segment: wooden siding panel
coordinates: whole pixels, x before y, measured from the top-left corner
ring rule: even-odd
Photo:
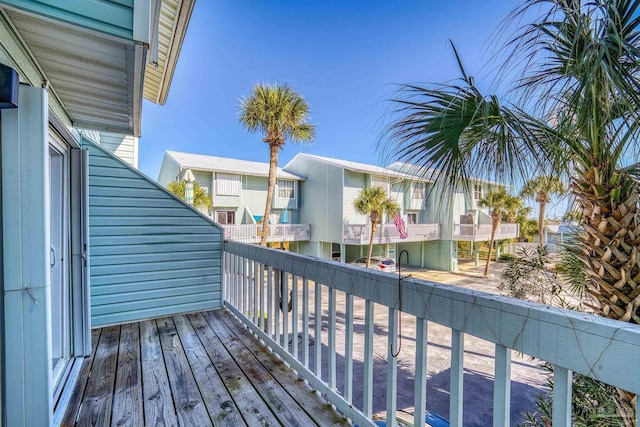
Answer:
[[[135,156],[137,148],[138,140],[136,137],[132,136],[110,133],[101,133],[100,138],[100,145],[108,152],[115,155],[133,167],[137,167]]]
[[[213,176],[212,172],[200,171],[192,169],[192,172],[196,181],[202,188],[206,189],[207,192],[210,196],[212,193],[212,186]]]
[[[100,326],[213,308],[221,306],[221,277],[222,233],[220,228],[138,172],[100,147],[88,143],[90,151],[90,190],[89,203],[90,207],[91,289],[92,326]]]
[[[345,223],[352,224],[366,224],[367,220],[365,216],[358,213],[355,208],[353,202],[359,197],[361,190],[365,187],[367,176],[364,174],[345,170],[344,189],[344,217]]]
[[[311,241],[316,242],[342,242],[343,200],[343,169],[332,165],[320,160],[304,156],[298,156],[287,165],[287,171],[306,178],[303,184],[298,187],[301,191],[300,200],[305,200],[300,205],[300,213],[299,222],[303,223],[312,224],[311,231]],[[301,249],[306,253],[321,256],[317,252],[317,244],[308,245],[301,245]]]
[[[250,210],[253,215],[264,215],[267,194],[268,184],[266,177],[244,176],[242,196],[242,205]]]

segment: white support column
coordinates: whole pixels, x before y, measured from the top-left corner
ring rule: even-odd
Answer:
[[[428,346],[427,331],[428,324],[427,320],[420,318],[416,318],[416,344],[415,367],[414,404],[414,426],[422,426],[426,411],[426,400],[427,352],[427,344]]]
[[[4,299],[4,312],[5,334],[3,346],[5,350],[5,383],[11,385],[6,397],[6,425],[49,425],[53,411],[52,400],[51,351],[49,250],[50,246],[50,188],[48,146],[48,98],[45,89],[24,86],[19,87],[19,108],[2,111],[2,164]]]
[[[508,348],[496,343],[495,348],[495,363],[493,415],[493,427],[509,427],[510,423],[510,407],[511,385],[511,350]]]
[[[464,334],[460,331],[452,329],[451,357],[450,404],[450,422],[452,426],[462,426],[463,418],[463,384],[464,362]]]
[[[554,366],[554,384],[552,408],[552,425],[555,427],[570,427],[572,424],[571,420],[572,416],[572,372],[559,366]]]

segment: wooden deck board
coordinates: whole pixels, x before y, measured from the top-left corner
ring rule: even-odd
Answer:
[[[112,426],[130,426],[132,427],[144,425],[142,398],[142,389],[138,386],[141,382],[140,361],[139,323],[122,324],[119,346],[116,381],[113,402]]]
[[[73,386],[74,393],[63,419],[63,426],[155,425],[174,426],[310,426],[314,425],[327,426],[349,425],[327,406],[325,402],[279,360],[265,348],[224,309],[213,312],[182,315],[92,330],[92,355],[83,361],[79,379]]]
[[[171,426],[178,424],[177,417],[175,412],[174,405],[159,338],[155,320],[140,322],[141,348],[142,378],[145,420],[147,425],[162,426],[162,425]]]
[[[64,427],[74,425],[82,403],[82,399],[89,376],[96,352],[97,345],[100,337],[101,329],[96,329],[91,331],[91,356],[84,359],[82,363],[81,370],[79,374],[78,379],[73,389],[72,398],[68,405],[61,425]]]
[[[184,316],[175,316],[173,319],[192,371],[200,374],[194,376],[202,395],[206,407],[215,426],[244,426],[245,424],[239,411],[217,373],[203,346],[195,332],[188,318]]]
[[[315,423],[301,407],[296,403],[282,386],[262,365],[235,334],[228,329],[224,323],[213,312],[209,312],[204,314],[214,331],[227,348],[260,395],[265,400],[281,423],[286,426],[301,426],[314,425]]]
[[[328,404],[315,394],[314,390],[310,387],[302,380],[293,375],[291,371],[282,360],[275,358],[264,346],[253,346],[247,347],[269,372],[283,387],[296,402],[298,406],[304,409],[315,422],[322,426],[332,427],[341,426],[347,424],[344,418],[330,407]],[[213,314],[244,342],[251,342],[252,336],[250,332],[245,328],[227,311],[220,310]]]
[[[203,316],[198,313],[189,315],[192,324],[200,338],[222,381],[237,405],[241,410],[246,423],[251,426],[267,426],[280,425],[267,404],[261,398],[224,346],[218,339]]]
[[[211,421],[189,365],[173,322],[172,318],[159,318],[157,322],[159,334],[172,391],[179,424],[185,426],[203,426],[210,425]]]
[[[118,344],[120,336],[120,326],[114,326],[103,329],[97,347],[93,364],[85,391],[77,421],[77,425],[86,426],[109,426],[111,420],[113,395],[117,363]]]

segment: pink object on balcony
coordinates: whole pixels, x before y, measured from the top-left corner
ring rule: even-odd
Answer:
[[[397,229],[400,234],[400,238],[405,240],[408,236],[408,235],[406,231],[405,222],[398,213],[393,218],[395,224]]]

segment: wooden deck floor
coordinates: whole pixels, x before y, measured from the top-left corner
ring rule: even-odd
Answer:
[[[186,426],[315,426],[349,425],[278,359],[270,353],[225,310],[161,318],[147,321],[97,329],[92,332],[93,357],[85,359],[63,422],[64,426],[141,426],[145,425]]]

